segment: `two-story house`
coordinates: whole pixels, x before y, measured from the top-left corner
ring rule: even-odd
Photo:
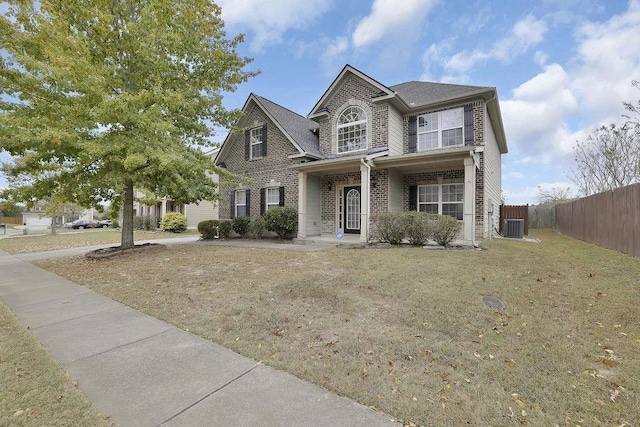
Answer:
[[[220,181],[223,200],[220,204],[220,218],[232,218],[239,215],[257,216],[274,206],[292,206],[298,209],[298,238],[321,235],[334,235],[340,232],[358,234],[362,242],[368,241],[373,219],[381,212],[414,210],[450,215],[463,222],[462,241],[470,246],[487,237],[497,225],[501,191],[501,155],[508,152],[496,88],[412,81],[392,86],[386,86],[347,64],[306,117],[297,114],[264,98],[251,94],[243,108],[244,115],[237,126],[242,131],[229,134],[222,146],[216,164],[246,178],[237,182]]]

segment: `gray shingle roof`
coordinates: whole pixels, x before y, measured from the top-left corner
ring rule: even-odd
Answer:
[[[283,107],[263,97],[254,94],[256,98],[269,113],[299,146],[306,152],[323,158],[324,156],[319,148],[318,136],[313,131],[319,129],[319,124],[316,122]]]
[[[411,81],[389,87],[411,108],[422,106],[441,102],[494,90],[492,87],[472,86],[449,84],[415,81]]]

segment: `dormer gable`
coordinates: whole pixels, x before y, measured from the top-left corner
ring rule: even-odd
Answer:
[[[216,158],[216,165],[226,165],[227,157],[231,154],[233,144],[243,144],[244,161],[255,160],[269,156],[269,126],[273,126],[280,135],[292,146],[287,155],[290,159],[305,157],[312,159],[320,159],[324,157],[318,146],[318,139],[317,134],[318,124],[261,96],[251,93],[242,108],[243,116],[236,125],[236,129],[230,132],[225,139]]]

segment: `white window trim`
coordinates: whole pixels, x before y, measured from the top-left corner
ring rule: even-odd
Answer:
[[[234,205],[235,215],[233,216],[237,217],[241,215],[238,214],[238,208],[241,207],[245,207],[245,214],[241,216],[246,216],[246,190],[236,190],[235,194],[235,198]],[[245,203],[243,204],[239,204],[238,201],[238,195],[240,192],[244,193],[245,197]]]
[[[338,117],[336,128],[336,153],[341,154],[358,152],[367,150],[369,142],[368,115],[364,108],[357,105],[349,105],[341,111]],[[365,138],[365,143],[363,148],[356,149],[352,150],[347,149],[340,152],[340,129],[348,127],[360,126],[364,124]],[[365,118],[362,120],[358,120],[358,121],[340,124],[340,118],[347,110],[352,108],[356,108],[362,111]]]
[[[443,204],[459,204],[464,217],[464,183],[449,183],[445,184],[417,185],[416,198],[416,207],[418,211],[421,211],[419,206],[426,205],[437,205],[438,209],[438,214],[443,215]],[[452,201],[443,202],[442,191],[444,185],[451,185],[462,186],[463,196],[461,201],[457,202],[450,202]],[[423,187],[438,188],[438,200],[436,203],[432,202],[420,202],[420,188]],[[460,221],[462,221],[462,219],[455,218]]]
[[[272,208],[277,207],[280,205],[280,188],[278,187],[269,187],[264,191],[266,191],[265,196],[265,212]],[[274,205],[274,203],[269,203],[269,192],[271,191],[275,191],[277,195],[277,200]]]
[[[262,137],[263,128],[261,127],[256,127],[251,129],[250,130],[250,159],[257,159],[262,158],[262,155],[258,156],[254,156],[253,154],[254,146],[262,145],[263,144]],[[254,131],[259,133],[259,138],[255,138],[254,135]],[[261,154],[263,151],[261,146],[260,150]]]
[[[459,144],[446,146],[446,148],[451,147],[456,147],[463,146],[465,142],[464,127],[464,108],[462,107],[457,108],[435,112],[422,114],[418,116],[416,124],[417,127],[416,142],[417,151],[426,151],[443,148],[442,139],[442,135],[443,131],[455,129],[461,129],[462,133],[461,143]],[[440,126],[442,122],[441,117],[442,113],[454,111],[455,110],[461,110],[462,124],[459,126],[444,128]],[[430,114],[436,114],[438,121],[438,129],[424,132],[420,132],[420,128],[419,123],[420,117],[424,117]],[[437,132],[438,136],[438,147],[420,148],[420,135],[428,134]]]

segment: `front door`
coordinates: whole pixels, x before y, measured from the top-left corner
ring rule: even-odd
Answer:
[[[354,187],[345,187],[344,190],[343,212],[344,224],[344,233],[353,233],[358,234],[360,233],[361,209],[361,205],[360,186],[356,186]]]

